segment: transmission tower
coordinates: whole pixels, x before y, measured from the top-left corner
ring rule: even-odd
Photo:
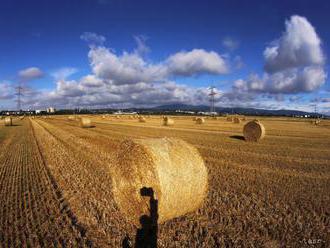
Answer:
[[[17,110],[20,111],[21,111],[21,100],[23,99],[21,99],[23,95],[22,90],[23,92],[23,88],[19,82],[19,85],[16,87],[15,87],[17,99],[16,102],[17,100]]]
[[[318,118],[317,107],[317,103],[315,103],[314,108],[314,114],[315,118]]]
[[[209,92],[210,102],[210,111],[211,113],[215,112],[215,96],[217,93],[215,91],[216,87],[215,86],[211,86],[209,87],[210,93]]]

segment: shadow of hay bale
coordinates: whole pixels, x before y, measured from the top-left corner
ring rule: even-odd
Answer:
[[[245,140],[244,136],[238,135],[232,135],[234,136],[230,136],[230,138],[235,139],[241,140]]]

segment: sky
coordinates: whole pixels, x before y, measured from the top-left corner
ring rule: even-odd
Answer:
[[[107,108],[148,107],[176,103],[200,105],[209,103],[209,86],[216,86],[216,107],[249,107],[269,109],[289,109],[313,111],[317,105],[317,111],[330,114],[330,86],[328,74],[329,69],[330,33],[330,3],[326,1],[251,1],[143,0],[2,0],[0,4],[0,109],[17,109],[16,87],[22,86],[22,109],[40,109],[52,106],[56,108]]]

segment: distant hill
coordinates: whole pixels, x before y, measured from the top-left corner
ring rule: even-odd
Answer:
[[[314,113],[302,111],[292,110],[287,110],[283,109],[279,110],[268,110],[264,109],[248,108],[234,107],[236,108],[223,108],[217,107],[215,108],[216,112],[222,113],[252,115],[260,115],[283,116],[293,116],[300,115],[298,116],[305,115],[314,115]],[[151,108],[152,110],[157,111],[174,111],[178,110],[189,111],[201,111],[205,112],[210,110],[210,107],[205,105],[198,105],[176,104],[170,104],[168,105],[163,105]]]

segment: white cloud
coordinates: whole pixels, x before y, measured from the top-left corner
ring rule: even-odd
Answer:
[[[311,92],[319,88],[325,81],[327,76],[323,68],[319,67],[306,67],[302,69],[293,69],[275,73],[273,74],[264,74],[262,78],[255,74],[250,75],[247,80],[240,79],[235,81],[233,88],[238,91],[261,92],[273,93],[275,94],[280,93],[289,94],[305,92]]]
[[[0,83],[0,100],[5,100],[12,99],[14,96],[14,89],[11,84],[10,84],[7,82],[4,82]]]
[[[134,36],[135,42],[136,40],[137,48],[135,49],[135,53],[137,53],[139,55],[143,56],[150,52],[150,49],[146,44],[147,37],[142,35],[136,35],[138,36]]]
[[[84,32],[80,37],[80,39],[85,41],[91,46],[102,46],[106,40],[106,38],[104,36],[96,34],[97,33],[89,32]]]
[[[285,22],[286,29],[283,35],[278,40],[273,42],[273,44],[266,48],[264,52],[265,62],[265,68],[266,72],[271,73],[302,66],[323,65],[325,59],[321,47],[321,41],[314,28],[305,17],[297,16],[293,16]]]
[[[231,51],[235,50],[239,47],[240,43],[240,42],[230,37],[225,37],[222,41],[222,45],[227,49]]]
[[[165,61],[155,64],[146,61],[141,55],[141,53],[146,51],[144,45],[140,44],[141,40],[138,43],[138,48],[131,53],[125,51],[120,55],[109,49],[101,46],[92,48],[89,53],[89,58],[93,72],[98,77],[108,80],[112,80],[114,84],[122,85],[123,84],[133,84],[141,82],[163,82],[174,76],[190,76],[204,74],[220,74],[227,73],[229,69],[226,61],[220,55],[213,51],[208,52],[202,49],[197,49],[187,52],[179,52],[170,56]]]
[[[140,82],[156,82],[164,79],[166,75],[166,68],[161,65],[156,65],[147,63],[142,57],[135,53],[131,53],[125,52],[121,55],[117,55],[112,51],[104,47],[96,47],[91,49],[89,53],[89,57],[92,69],[95,75],[103,79],[112,80],[116,84],[132,84]]]
[[[62,80],[66,79],[72,75],[78,72],[78,69],[71,67],[65,67],[61,68],[51,73],[51,74],[55,79],[56,80]]]
[[[229,72],[228,65],[224,58],[217,53],[213,51],[208,52],[203,49],[194,49],[188,52],[183,51],[170,56],[166,61],[170,74],[175,75],[187,76],[191,76],[201,74],[224,74]]]
[[[24,69],[18,72],[19,80],[22,81],[29,81],[43,77],[44,74],[39,68],[35,67],[31,67]]]
[[[270,46],[266,48],[264,52],[265,62],[265,73],[261,76],[254,74],[250,75],[247,80],[237,80],[234,84],[233,89],[239,91],[256,92],[278,94],[308,93],[318,89],[326,82],[327,74],[323,65],[326,60],[321,48],[321,42],[313,26],[308,22],[306,18],[298,16],[292,16],[289,21],[286,21],[286,30],[282,36]]]

